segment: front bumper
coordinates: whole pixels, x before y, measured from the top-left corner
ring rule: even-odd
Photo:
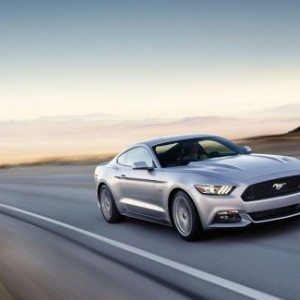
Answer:
[[[244,227],[253,223],[255,224],[280,220],[300,215],[300,192],[288,195],[266,199],[246,202],[241,199],[241,191],[238,189],[228,196],[209,196],[200,194],[198,191],[193,191],[193,196],[201,218],[202,224],[204,229],[219,228],[225,228]],[[232,222],[216,222],[216,215],[223,212],[233,212],[231,211],[238,212],[240,218]]]

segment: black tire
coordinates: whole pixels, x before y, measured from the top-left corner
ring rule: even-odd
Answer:
[[[205,235],[199,215],[194,203],[187,193],[183,191],[178,191],[172,199],[172,203],[171,207],[172,213],[173,223],[179,234],[182,238],[188,241],[193,241],[197,240],[202,239]]]
[[[121,222],[124,218],[119,212],[112,194],[108,187],[106,185],[102,185],[99,190],[98,194],[99,204],[102,214],[105,220],[109,223],[116,223]]]

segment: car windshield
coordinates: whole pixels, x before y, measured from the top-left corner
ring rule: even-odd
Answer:
[[[153,149],[162,167],[170,167],[175,166],[186,165],[192,162],[205,160],[219,157],[232,156],[241,153],[239,147],[233,143],[225,139],[214,137],[207,138],[200,138],[184,140],[174,141],[157,145],[153,147]]]

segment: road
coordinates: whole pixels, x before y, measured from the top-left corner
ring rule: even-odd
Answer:
[[[119,224],[108,224],[104,222],[97,205],[95,189],[93,185],[93,166],[49,166],[45,167],[19,168],[0,171],[0,299],[190,299],[277,299],[299,299],[300,289],[300,217],[248,229],[213,232],[206,240],[191,243],[183,241],[172,228],[131,219]]]

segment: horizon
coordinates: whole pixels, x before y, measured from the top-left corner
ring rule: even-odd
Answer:
[[[165,122],[164,121],[180,120],[196,118],[219,118],[228,119],[245,117],[249,119],[254,118],[260,118],[269,114],[269,118],[276,117],[276,113],[281,112],[285,109],[289,111],[285,111],[286,115],[280,117],[283,119],[296,118],[290,115],[294,113],[297,114],[300,109],[300,102],[298,103],[291,103],[281,106],[274,107],[267,109],[252,111],[245,112],[241,115],[237,114],[233,115],[218,114],[204,115],[197,114],[189,115],[183,115],[176,117],[166,117],[158,118],[152,117],[146,118],[138,117],[133,117],[131,118],[125,115],[120,115],[108,114],[100,111],[87,114],[77,114],[79,115],[70,114],[43,115],[31,118],[25,119],[0,119],[0,123],[19,122],[30,122],[48,120],[53,120],[58,119],[62,121],[74,118],[95,117],[103,117],[104,122],[105,120],[113,121],[137,121],[141,120],[152,121],[152,120]],[[296,112],[292,111],[296,108]],[[258,117],[257,114],[261,114]],[[100,119],[96,119],[97,121]]]

